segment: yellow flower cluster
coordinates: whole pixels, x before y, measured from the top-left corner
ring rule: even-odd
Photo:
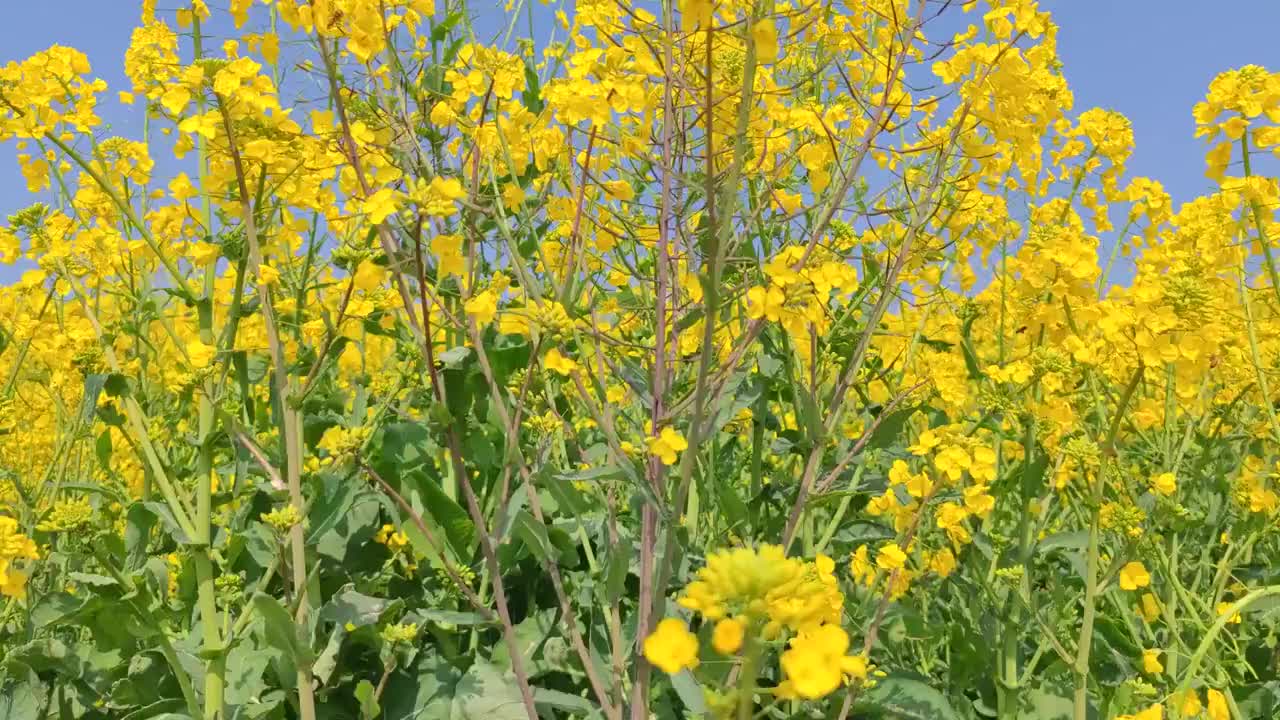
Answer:
[[[790,643],[779,659],[784,678],[774,693],[780,697],[817,699],[832,693],[849,678],[865,680],[869,668],[865,656],[848,654],[850,639],[840,624],[844,600],[834,573],[835,563],[831,558],[820,555],[812,562],[786,557],[780,546],[764,545],[757,548],[735,548],[713,552],[677,601],[713,625],[712,646],[719,654],[732,655],[741,651],[744,644],[773,640],[785,635]],[[679,619],[665,618],[644,642],[645,657],[668,674],[698,666],[698,640]]]
[[[782,543],[711,551],[677,599],[699,622],[662,618],[643,641],[644,656],[668,674],[697,666],[703,643],[747,674],[776,652],[777,699],[819,699],[872,672],[845,621],[835,555],[849,553],[850,598],[937,608],[957,576],[990,584],[1009,609],[1046,581],[1035,544],[1052,537],[1090,537],[1085,583],[1059,583],[1069,598],[1054,612],[1132,607],[1135,648],[1179,633],[1163,623],[1215,606],[1223,615],[1252,589],[1235,565],[1275,550],[1280,504],[1275,368],[1280,367],[1280,271],[1274,259],[1280,184],[1261,160],[1280,153],[1280,75],[1252,65],[1218,75],[1193,113],[1214,187],[1178,208],[1159,180],[1129,176],[1133,126],[1113,110],[1076,108],[1056,49],[1057,28],[1035,0],[960,2],[974,24],[939,37],[922,2],[754,3],[743,0],[679,0],[660,20],[655,4],[584,0],[557,19],[557,40],[496,47],[475,40],[465,9],[428,0],[230,0],[234,30],[216,50],[206,43],[209,2],[193,0],[174,13],[147,2],[125,57],[120,101],[146,120],[148,138],[107,137],[98,113],[107,89],[78,50],[57,46],[0,68],[0,140],[13,142],[21,177],[45,201],[14,211],[0,228],[0,262],[22,264],[21,278],[0,289],[0,503],[43,533],[71,533],[95,524],[95,506],[61,481],[84,473],[121,501],[163,502],[178,522],[223,543],[222,520],[261,474],[289,479],[290,499],[257,518],[283,534],[300,523],[311,495],[345,473],[366,473],[388,423],[426,429],[416,460],[475,521],[472,554],[514,501],[538,502],[534,479],[565,478],[576,495],[546,502],[549,528],[580,502],[621,525],[641,516],[645,562],[679,521],[699,543],[765,540],[754,510],[766,498],[795,498]],[[1213,600],[1188,604],[1164,547],[1199,543],[1224,534],[1206,553],[1232,583],[1205,591]],[[0,517],[0,591],[21,596],[37,547],[10,517]],[[200,587],[238,582],[199,542],[168,558],[171,601],[188,560]],[[415,569],[414,545],[400,516],[366,530],[400,568]],[[1023,672],[1028,615],[1004,611],[1004,667]],[[508,557],[460,575],[496,604]],[[1195,691],[1166,705],[1220,720],[1224,693]],[[1153,649],[1140,656],[1141,682],[1160,683],[1171,658]],[[667,487],[718,490],[669,508]],[[294,101],[296,71],[325,98]],[[412,643],[414,626],[387,626],[387,643]],[[624,510],[631,487],[646,491],[643,514]],[[851,524],[875,525],[868,542],[847,540]],[[187,171],[159,177],[171,152]],[[1143,720],[1167,711],[1124,705]],[[800,539],[812,561],[786,556]]]
[[[43,532],[63,532],[76,530],[85,526],[91,522],[94,512],[94,508],[86,497],[57,501],[47,515],[35,528]]]
[[[21,533],[16,519],[0,515],[0,593],[7,596],[20,598],[25,597],[25,591],[28,575],[21,570],[18,561],[39,559],[37,547],[31,538]]]

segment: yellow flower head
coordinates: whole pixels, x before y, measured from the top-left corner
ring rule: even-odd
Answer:
[[[868,670],[865,657],[847,655],[850,641],[846,632],[837,625],[823,625],[810,632],[804,633],[792,639],[789,648],[782,654],[780,661],[789,689],[801,698],[818,699],[832,693],[842,685],[846,677],[865,679]]]
[[[1164,672],[1164,667],[1159,658],[1161,651],[1157,649],[1143,649],[1142,664],[1143,672],[1154,675]]]
[[[714,649],[722,655],[732,655],[740,649],[743,643],[745,632],[745,627],[742,621],[732,617],[723,619],[716,623],[712,637],[712,644]]]
[[[1206,693],[1206,699],[1207,703],[1206,712],[1210,720],[1231,720],[1231,714],[1224,694],[1216,689],[1209,689]]]
[[[696,636],[689,632],[684,622],[673,618],[666,618],[659,622],[654,632],[646,638],[643,644],[643,651],[646,658],[652,664],[668,674],[675,674],[686,668],[696,667],[698,663],[698,641]]]
[[[549,369],[563,376],[568,376],[579,368],[576,362],[560,353],[559,349],[553,347],[547,353],[544,359],[544,365]]]
[[[897,543],[890,543],[880,548],[877,554],[876,565],[882,569],[890,572],[902,569],[906,565],[907,556]]]
[[[650,453],[656,456],[666,465],[673,465],[677,460],[678,454],[688,448],[688,444],[682,433],[669,426],[663,428],[657,437],[650,437],[645,439]]]
[[[709,620],[718,620],[732,616],[750,627],[753,620],[764,620],[760,633],[767,638],[775,637],[784,627],[796,631],[807,631],[825,623],[838,623],[843,607],[843,597],[834,574],[835,561],[821,556],[813,563],[786,557],[779,546],[765,545],[755,549],[743,548],[717,551],[708,556],[706,566],[699,570],[695,580],[688,584],[678,602]]]
[[[1131,591],[1148,586],[1151,580],[1150,575],[1142,563],[1134,561],[1128,563],[1121,569],[1119,577],[1119,584],[1122,590]]]
[[[1153,491],[1167,497],[1176,492],[1177,486],[1174,474],[1169,472],[1165,472],[1151,478],[1150,484]]]

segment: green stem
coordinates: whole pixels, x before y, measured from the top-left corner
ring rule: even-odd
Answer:
[[[1100,513],[1109,458],[1115,454],[1115,441],[1127,407],[1142,379],[1145,368],[1141,361],[1119,400],[1103,447],[1104,459],[1091,486],[1090,499],[1090,517],[1085,582],[1084,611],[1074,664],[1076,682],[1073,703],[1073,720],[1088,720],[1088,695],[1089,659],[1097,609],[1098,581],[1098,570],[1100,550]]]
[[[1254,590],[1235,602],[1222,613],[1210,628],[1195,651],[1188,660],[1186,668],[1179,683],[1175,694],[1180,697],[1187,691],[1201,662],[1211,649],[1218,636],[1235,615],[1243,612],[1256,603],[1269,597],[1280,594],[1280,585],[1272,585]]]
[[[203,652],[205,658],[204,713],[206,720],[219,720],[222,716],[225,684],[226,658],[216,600],[215,572],[211,558],[212,536],[213,447],[212,438],[215,417],[212,398],[215,390],[211,373],[200,382],[198,404],[196,486],[195,549],[193,559],[197,580],[197,602],[200,610]],[[197,303],[199,336],[202,343],[212,346],[217,342],[213,330],[214,270],[208,267],[205,272],[201,298]],[[206,232],[212,232],[210,203],[207,185],[207,146],[203,136],[198,136],[198,175],[203,198]],[[193,51],[196,61],[202,57],[202,37],[199,13],[193,13]],[[201,92],[199,106],[202,113],[205,105]]]
[[[1280,307],[1280,275],[1277,271],[1276,265],[1266,229],[1267,224],[1264,215],[1263,209],[1257,200],[1252,199],[1248,202],[1255,228],[1258,235],[1258,243],[1263,251],[1266,269],[1271,280],[1272,288],[1277,300],[1277,307]],[[1242,153],[1243,174],[1246,178],[1252,177],[1250,153],[1247,130],[1240,138]]]
[[[761,643],[756,642],[754,628],[748,628],[747,638],[743,652],[743,661],[740,669],[738,690],[739,694],[737,706],[737,720],[751,720],[754,707],[754,696],[756,691],[757,669],[761,654]]]

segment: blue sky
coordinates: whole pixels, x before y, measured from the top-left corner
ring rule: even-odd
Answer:
[[[1280,0],[1041,0],[1060,27],[1060,54],[1076,98],[1076,112],[1096,105],[1118,110],[1132,119],[1137,145],[1130,167],[1131,174],[1150,176],[1164,183],[1178,204],[1209,188],[1203,174],[1203,146],[1193,137],[1192,104],[1203,98],[1208,82],[1221,70],[1252,63],[1280,71],[1280,44],[1275,41],[1276,28],[1280,28]],[[54,43],[75,46],[88,54],[96,75],[108,81],[113,91],[127,87],[121,68],[123,53],[138,17],[136,0],[5,0],[3,21],[0,25],[0,63],[23,58]],[[9,147],[0,149],[0,217],[31,202]],[[140,129],[139,105],[122,114],[103,113],[117,122],[119,134],[136,135]],[[479,18],[479,28],[504,25],[497,1],[482,0],[473,7],[495,9]],[[161,7],[176,5],[176,0],[160,1]],[[211,0],[211,5],[225,6],[225,0]]]

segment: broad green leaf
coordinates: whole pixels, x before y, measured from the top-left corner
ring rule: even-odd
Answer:
[[[110,462],[113,450],[111,435],[109,429],[104,429],[97,437],[95,441],[95,454],[100,466],[105,470],[109,470],[111,466]]]
[[[142,504],[154,514],[161,522],[173,540],[181,545],[188,545],[193,544],[191,539],[181,527],[167,505],[160,502],[151,501]]]
[[[1056,694],[1044,688],[1035,688],[1028,691],[1024,697],[1024,710],[1025,716],[1039,720],[1070,720],[1073,715],[1073,702],[1071,698]]]
[[[406,618],[420,622],[431,622],[446,626],[466,626],[487,625],[493,622],[478,613],[472,612],[426,609],[409,613]]]
[[[630,569],[633,553],[632,542],[626,538],[619,538],[618,542],[607,551],[606,564],[606,575],[604,589],[606,602],[611,606],[618,602],[622,595]]]
[[[38,718],[40,711],[44,706],[48,691],[32,672],[28,680],[8,683],[0,687],[0,720],[31,720]]]
[[[1045,554],[1065,550],[1080,551],[1086,548],[1088,541],[1088,531],[1080,530],[1052,534],[1037,543],[1036,552]]]
[[[118,586],[118,582],[114,578],[98,574],[76,572],[72,572],[67,574],[68,580],[97,588]]]
[[[308,511],[308,519],[307,528],[308,532],[307,545],[313,544],[325,533],[334,527],[349,510],[355,498],[361,491],[361,485],[350,478],[342,478],[332,477],[318,497],[314,497]]]
[[[1048,454],[1044,452],[1042,448],[1035,446],[1033,459],[1028,463],[1024,461],[1021,467],[1021,485],[1022,497],[1028,500],[1037,496],[1043,491],[1049,460]]]
[[[447,495],[436,480],[423,471],[418,471],[411,474],[408,479],[421,497],[428,515],[444,532],[445,538],[458,557],[469,557],[476,539],[475,526],[466,510],[461,507],[455,500]],[[424,556],[432,557],[433,553],[425,545],[425,538],[421,538],[424,544],[419,550]],[[408,522],[402,523],[411,536],[418,531]]]
[[[880,712],[899,720],[960,720],[960,716],[942,693],[921,681],[907,676],[891,675],[877,681],[876,685],[865,692],[857,705],[865,711]]]
[[[577,717],[583,717],[598,714],[598,710],[592,703],[581,697],[563,692],[546,688],[534,687],[533,691],[535,704],[538,708],[569,713]]]
[[[705,714],[707,710],[703,689],[694,676],[686,669],[670,677],[673,686],[685,707],[691,712],[698,715]]]
[[[375,689],[373,685],[369,680],[365,679],[360,681],[356,687],[354,693],[360,707],[362,720],[373,720],[381,714],[381,709],[377,701],[374,697]]]
[[[330,599],[319,612],[318,620],[335,623],[339,626],[350,624],[357,626],[374,625],[380,622],[384,616],[403,607],[404,601],[400,599],[392,600],[365,595],[356,591],[353,585],[347,585]]]
[[[576,548],[567,534],[558,528],[547,526],[537,521],[530,512],[521,509],[513,519],[512,530],[513,536],[520,539],[529,549],[538,560],[544,563],[550,558],[555,558],[563,567],[570,568],[576,565],[579,559]]]
[[[918,408],[913,406],[894,410],[887,416],[882,419],[868,440],[865,449],[882,449],[890,447],[900,440],[903,434],[903,429],[908,420],[917,412]]]
[[[268,668],[273,654],[269,649],[257,647],[256,642],[238,642],[230,651],[227,657],[225,701],[231,705],[252,705],[265,688],[264,676]]]
[[[263,632],[263,638],[266,643],[282,653],[298,665],[307,665],[312,661],[310,649],[299,640],[296,624],[286,609],[274,598],[263,593],[256,593],[253,598],[253,604],[258,614]]]
[[[125,539],[126,561],[126,569],[132,571],[141,567],[146,563],[150,534],[156,523],[157,517],[152,509],[141,503],[135,503],[130,505],[126,515]]]
[[[488,662],[479,661],[471,667],[458,683],[453,701],[453,717],[457,720],[529,720],[514,675],[509,672],[504,672]]]

